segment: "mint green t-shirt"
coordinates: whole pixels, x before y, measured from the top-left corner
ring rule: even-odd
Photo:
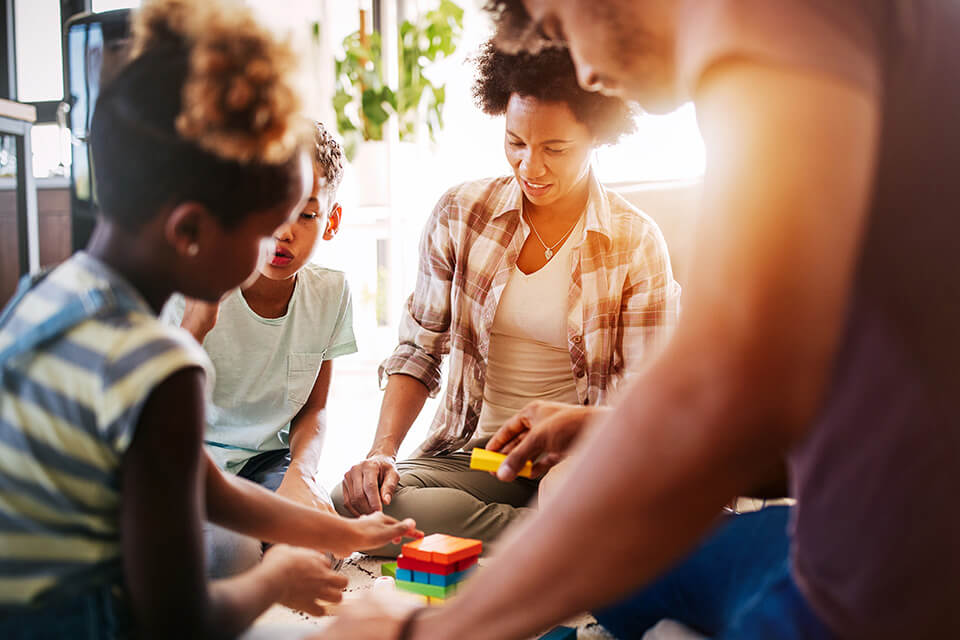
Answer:
[[[215,367],[216,379],[211,401],[207,406],[205,442],[207,451],[220,468],[235,474],[253,456],[266,451],[287,448],[291,421],[306,403],[324,361],[357,351],[352,325],[352,306],[349,288],[343,273],[308,264],[297,275],[296,285],[285,315],[279,318],[263,318],[250,309],[239,289],[222,301],[217,323],[202,343]],[[179,326],[185,305],[183,296],[174,296],[164,311],[164,319]]]

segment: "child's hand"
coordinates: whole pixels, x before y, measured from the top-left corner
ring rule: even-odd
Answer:
[[[375,549],[391,542],[400,543],[404,537],[415,538],[423,538],[423,533],[416,529],[416,524],[414,520],[409,518],[402,521],[397,520],[381,512],[377,512],[347,521],[353,535],[349,543],[353,548],[333,551],[338,557],[345,557],[354,551],[359,550]]]
[[[198,342],[202,343],[205,337],[214,327],[218,320],[220,302],[210,303],[190,298],[185,298],[185,309],[181,323],[181,327],[191,333]]]
[[[316,636],[311,636],[311,640],[378,640],[398,637],[405,620],[415,608],[424,606],[411,594],[391,589],[379,589],[375,587],[371,591],[339,608],[333,624],[325,629],[323,633]]]
[[[312,615],[325,615],[324,607],[317,600],[333,603],[341,602],[343,589],[347,586],[348,581],[346,577],[332,570],[328,558],[323,554],[311,550],[283,545],[274,545],[264,555],[262,563],[274,578],[279,589],[277,602],[296,610],[303,611]]]

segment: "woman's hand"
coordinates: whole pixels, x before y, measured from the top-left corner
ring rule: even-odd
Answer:
[[[591,418],[604,410],[592,407],[543,401],[534,401],[509,420],[496,432],[487,445],[487,449],[508,454],[496,474],[501,481],[512,481],[528,460],[534,460],[533,477],[539,477],[560,461],[589,422]]]
[[[220,302],[210,303],[191,298],[185,298],[185,307],[183,317],[181,321],[181,327],[191,333],[201,345],[205,337],[215,326],[218,321]]]
[[[341,487],[343,495],[344,506],[356,516],[381,512],[384,504],[389,504],[399,483],[399,476],[394,458],[383,454],[375,454],[350,468],[344,476]]]
[[[338,604],[342,598],[342,592],[346,587],[349,579],[333,570],[327,557],[323,554],[311,550],[283,545],[274,545],[265,553],[262,562],[263,568],[273,578],[278,590],[277,602],[296,610],[319,616],[325,613],[324,607],[317,600]]]
[[[415,520],[409,518],[399,521],[381,512],[377,512],[354,519],[344,519],[345,525],[348,529],[348,534],[344,539],[342,548],[330,549],[337,557],[346,557],[355,551],[379,548],[391,542],[397,544],[405,537],[417,539],[422,538],[424,534],[416,528]]]

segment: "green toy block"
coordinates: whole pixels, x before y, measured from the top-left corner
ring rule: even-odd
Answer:
[[[397,562],[389,562],[381,564],[381,575],[396,578]]]
[[[450,585],[446,587],[421,583],[397,580],[396,585],[398,589],[434,598],[445,599],[450,597],[456,589],[457,584]]]

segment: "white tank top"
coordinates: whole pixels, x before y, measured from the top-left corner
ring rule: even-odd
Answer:
[[[579,400],[567,338],[568,299],[571,282],[573,238],[582,237],[582,218],[554,257],[536,272],[525,274],[515,266],[501,295],[491,332],[483,404],[476,433],[468,447],[483,446],[502,424],[533,400],[546,400],[577,404]]]

